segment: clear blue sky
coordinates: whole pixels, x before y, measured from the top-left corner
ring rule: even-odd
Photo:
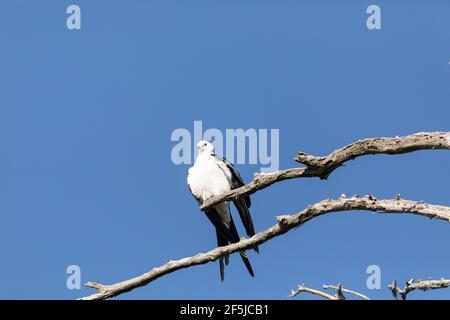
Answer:
[[[165,262],[211,249],[216,246],[215,231],[199,210],[186,185],[187,165],[174,165],[170,159],[172,131],[177,128],[193,129],[193,120],[202,120],[205,128],[280,128],[280,168],[296,166],[293,158],[299,149],[319,156],[360,138],[401,135],[423,131],[450,131],[450,3],[446,1],[193,1],[119,1],[3,0],[0,5],[0,298],[72,299],[94,292],[90,289],[72,290],[66,289],[67,265],[80,265],[83,283],[94,279],[107,284],[138,275]],[[125,295],[120,299],[243,298],[283,299],[299,282],[317,288],[326,283],[340,283],[376,298],[391,298],[386,286],[394,277],[402,282],[410,278],[450,277],[449,224],[413,216],[386,216],[362,212],[327,215],[260,247],[261,254],[249,253],[257,277],[249,277],[239,258],[233,255],[224,283],[220,282],[217,262],[179,271]],[[328,181],[304,179],[280,183],[253,196],[252,211],[257,231],[275,224],[274,216],[296,212],[308,205],[328,197],[371,193],[380,198],[391,198],[399,192],[403,197],[449,206],[450,152],[428,151],[400,156],[377,156],[358,159],[335,172]],[[366,28],[366,7],[374,2],[382,7],[382,30],[370,31]],[[81,5],[82,30],[69,31],[66,27],[66,7],[71,4]],[[366,289],[366,267],[378,264],[382,273],[382,290]],[[411,293],[411,298],[450,299],[450,289],[422,294]],[[260,165],[238,165],[238,169],[248,183]]]

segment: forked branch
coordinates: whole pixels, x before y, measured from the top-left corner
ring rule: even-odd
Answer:
[[[300,151],[294,160],[307,166],[306,167],[286,169],[267,174],[256,174],[252,182],[239,188],[227,192],[209,199],[200,208],[204,210],[211,206],[224,201],[234,200],[248,194],[252,194],[277,182],[297,178],[317,177],[321,179],[326,179],[336,169],[341,166],[346,162],[365,155],[382,154],[388,154],[390,155],[407,153],[420,150],[439,149],[450,150],[450,132],[423,132],[402,137],[384,138],[372,138],[358,141],[337,150],[324,157],[318,157],[307,154]]]
[[[407,281],[404,288],[400,290],[395,279],[389,286],[395,300],[397,300],[399,295],[405,301],[407,296],[410,292],[417,290],[425,291],[429,290],[440,289],[450,287],[450,279],[430,280],[432,279],[426,280],[421,279],[417,280],[412,279]]]

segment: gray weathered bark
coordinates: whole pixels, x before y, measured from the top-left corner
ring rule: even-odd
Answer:
[[[407,281],[405,286],[402,290],[398,287],[395,279],[389,286],[395,300],[397,300],[399,294],[405,301],[407,296],[410,292],[417,290],[425,291],[446,288],[450,287],[450,280],[448,279],[433,280],[429,279],[430,280],[425,280],[421,279],[416,281],[412,279]]]

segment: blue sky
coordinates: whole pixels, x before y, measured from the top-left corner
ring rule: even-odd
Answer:
[[[296,166],[293,158],[299,149],[320,156],[362,137],[403,135],[423,131],[450,131],[450,4],[446,1],[243,1],[42,1],[5,0],[0,3],[0,153],[0,299],[74,299],[94,292],[90,289],[72,290],[66,289],[66,267],[80,265],[83,282],[94,280],[110,283],[136,276],[171,259],[183,258],[215,247],[215,233],[190,194],[186,184],[187,165],[173,165],[170,155],[175,144],[169,137],[176,128],[193,130],[194,120],[202,120],[204,128],[231,129],[235,128],[280,129],[280,168]],[[239,258],[233,255],[224,283],[220,282],[217,262],[179,271],[120,297],[124,299],[221,299],[240,298],[283,299],[298,283],[317,288],[326,283],[339,283],[375,298],[391,298],[386,286],[395,278],[402,282],[411,278],[450,277],[449,224],[413,216],[387,216],[362,212],[329,214],[260,247],[260,254],[249,253],[257,277],[249,277]],[[253,195],[252,211],[257,231],[275,224],[275,215],[294,213],[324,198],[371,193],[380,198],[391,198],[398,193],[405,198],[449,206],[450,154],[444,151],[426,151],[399,156],[372,156],[356,160],[335,172],[327,181],[304,179],[283,182]],[[381,5],[383,29],[371,31],[366,28],[366,7],[371,4]],[[66,28],[66,7],[72,3],[82,7],[82,29],[70,31]],[[381,290],[368,290],[366,269],[370,264],[381,267]],[[411,295],[411,298],[450,299],[450,289]],[[247,183],[260,165],[237,165]]]

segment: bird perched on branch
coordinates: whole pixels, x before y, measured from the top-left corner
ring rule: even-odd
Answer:
[[[224,158],[214,154],[214,148],[212,144],[206,141],[200,141],[197,145],[197,151],[198,155],[194,164],[188,171],[187,182],[191,192],[199,204],[212,197],[233,189],[241,187],[244,183],[240,175],[233,165]],[[219,247],[239,242],[240,238],[233,220],[230,210],[229,202],[223,202],[206,209],[205,214],[214,226],[216,230],[217,242]],[[250,196],[245,196],[233,201],[245,228],[246,232],[249,237],[253,236],[255,233],[253,222],[249,210],[251,203]],[[245,251],[240,251],[240,255],[250,275],[255,276],[250,263]],[[224,281],[224,268],[229,262],[229,256],[219,258],[220,272],[221,280]],[[257,246],[254,250],[258,252]]]

